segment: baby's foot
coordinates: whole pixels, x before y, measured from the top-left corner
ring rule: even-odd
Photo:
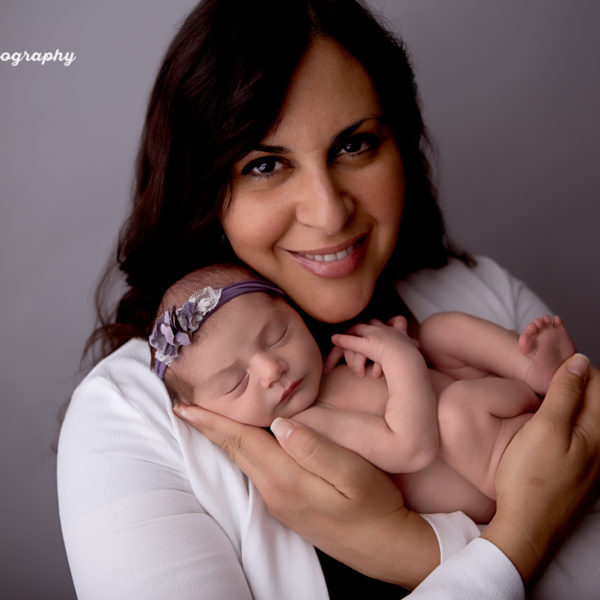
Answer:
[[[558,316],[551,317],[547,314],[542,317],[534,320],[528,324],[519,339],[519,346],[522,353],[531,361],[523,379],[537,394],[545,394],[551,379],[558,366],[567,358],[576,352],[575,346],[563,324],[562,319]]]

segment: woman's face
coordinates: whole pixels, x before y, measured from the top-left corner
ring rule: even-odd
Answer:
[[[356,316],[370,301],[376,282],[395,246],[404,202],[404,178],[401,158],[392,134],[384,120],[375,88],[362,65],[339,45],[329,39],[318,39],[311,44],[292,79],[279,121],[255,149],[234,165],[230,202],[222,217],[222,226],[237,256],[258,272],[278,285],[308,314],[324,322],[339,322]]]

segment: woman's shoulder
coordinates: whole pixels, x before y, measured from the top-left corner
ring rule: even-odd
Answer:
[[[149,376],[153,375],[150,369],[150,350],[147,342],[139,338],[133,338],[98,362],[89,372],[82,381],[82,385],[85,385],[92,381],[101,381],[101,380],[117,382],[127,380],[130,375],[136,375],[142,371],[147,372]]]
[[[177,426],[164,385],[150,370],[147,343],[141,340],[132,340],[95,366],[74,391],[61,428],[58,445],[57,478],[60,514],[63,527],[70,531],[82,517],[90,526],[89,518],[98,511],[116,518],[121,514],[133,515],[128,507],[136,505],[135,497],[149,505],[166,490],[177,490],[189,494],[190,487],[182,456]]]
[[[444,288],[444,295],[448,292],[465,286],[469,288],[476,287],[485,287],[502,292],[511,287],[512,283],[515,279],[510,273],[489,256],[476,255],[472,265],[455,258],[451,258],[446,266],[438,268],[423,269],[411,274],[404,279],[398,282],[399,288],[415,288],[434,291]]]
[[[132,339],[98,363],[85,377],[74,391],[62,426],[61,437],[70,431],[80,437],[85,436],[87,445],[101,447],[107,439],[120,434],[130,441],[140,431],[168,440],[172,439],[172,416],[169,397],[164,385],[150,369],[150,353],[147,343],[140,339]]]
[[[397,282],[397,291],[416,317],[420,321],[437,312],[448,311],[460,311],[493,321],[507,328],[520,330],[532,319],[548,311],[546,305],[521,281],[492,259],[486,256],[475,256],[475,265],[468,265],[457,259],[451,259],[447,266],[439,269],[423,269]]]

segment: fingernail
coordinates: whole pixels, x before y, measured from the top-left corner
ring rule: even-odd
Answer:
[[[186,412],[184,407],[181,403],[177,403],[173,405],[173,411],[180,417],[185,419],[186,415]]]
[[[580,353],[575,353],[567,362],[567,370],[572,373],[579,377],[583,377],[586,375],[590,362],[588,357]]]
[[[293,422],[283,418],[277,417],[272,423],[270,427],[271,430],[277,439],[281,442],[286,441],[293,430],[294,426]]]

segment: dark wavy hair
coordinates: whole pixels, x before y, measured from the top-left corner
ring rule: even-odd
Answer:
[[[429,145],[420,110],[413,72],[404,45],[380,24],[363,4],[356,0],[262,0],[259,4],[245,0],[204,0],[190,13],[168,49],[151,94],[136,165],[136,182],[131,213],[120,232],[116,256],[106,270],[96,293],[99,325],[88,341],[87,350],[99,342],[103,356],[133,337],[148,336],[158,305],[166,289],[184,274],[209,264],[236,260],[225,238],[218,218],[226,205],[232,165],[260,142],[277,121],[291,77],[312,39],[318,36],[329,37],[347,49],[363,65],[375,85],[385,119],[391,128],[403,161],[406,183],[405,203],[398,244],[387,268],[397,278],[422,268],[444,266],[450,256],[458,256],[446,239],[444,224],[430,178],[430,168],[426,155]],[[125,276],[127,288],[114,309],[107,305],[117,266]],[[171,249],[176,247],[177,260],[173,260]]]

